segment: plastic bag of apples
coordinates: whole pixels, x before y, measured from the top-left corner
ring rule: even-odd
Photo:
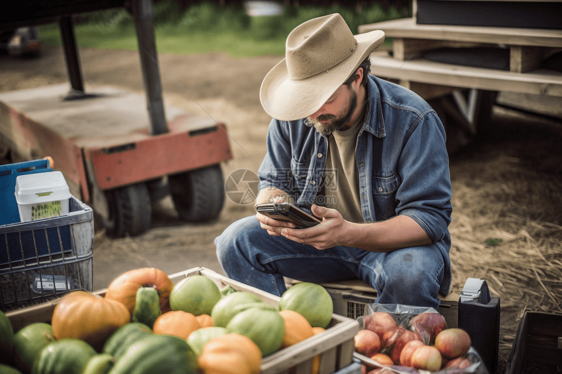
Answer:
[[[390,373],[403,374],[412,374],[428,372],[443,374],[459,374],[464,373],[489,374],[480,356],[471,346],[470,338],[466,332],[457,328],[447,328],[445,318],[434,309],[395,304],[372,304],[365,307],[365,315],[357,319],[361,327],[355,338],[356,357],[362,361],[362,372],[369,374]]]

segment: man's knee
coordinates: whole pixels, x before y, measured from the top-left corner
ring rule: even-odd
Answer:
[[[437,307],[439,304],[438,292],[444,275],[444,263],[443,258],[439,250],[433,246],[421,247],[407,248],[395,251],[388,255],[383,266],[385,270],[384,288],[384,292],[389,298],[394,299],[396,303],[420,306],[430,306]]]
[[[222,264],[231,256],[235,255],[240,251],[249,248],[255,237],[262,233],[258,230],[265,231],[260,228],[259,223],[255,217],[256,216],[250,216],[241,219],[233,223],[220,235],[214,241],[216,247],[216,251],[219,262]]]

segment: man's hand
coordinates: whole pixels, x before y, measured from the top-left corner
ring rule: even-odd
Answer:
[[[274,236],[280,236],[282,228],[294,228],[295,226],[293,223],[284,221],[278,220],[273,219],[258,212],[256,215],[256,217],[260,223],[261,228],[267,230],[268,234]],[[276,203],[280,203],[286,200],[284,196],[287,195],[282,191],[278,190],[273,192],[275,193],[268,196],[268,200],[272,200],[270,199],[273,198],[273,200],[268,202]],[[285,195],[281,195],[277,192],[279,191]],[[262,195],[262,200],[266,200],[263,197]]]
[[[280,231],[283,236],[298,243],[310,245],[319,250],[322,250],[337,246],[345,245],[347,232],[349,226],[349,222],[343,219],[342,215],[336,210],[318,206],[314,204],[312,207],[312,213],[317,217],[322,219],[321,223],[313,227],[305,229],[281,229]]]

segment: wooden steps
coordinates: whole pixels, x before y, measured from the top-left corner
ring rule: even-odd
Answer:
[[[386,37],[393,38],[393,48],[394,58],[401,61],[408,60],[422,56],[424,52],[443,47],[461,48],[476,47],[487,47],[508,48],[510,52],[510,72],[522,73],[532,71],[540,67],[543,61],[553,54],[562,50],[562,30],[523,29],[490,27],[451,26],[437,25],[417,25],[414,18],[409,18],[359,26],[359,32],[364,33],[375,30],[385,31]]]

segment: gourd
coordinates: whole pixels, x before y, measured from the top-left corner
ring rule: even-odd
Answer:
[[[136,303],[132,317],[132,321],[143,323],[152,329],[155,320],[162,314],[160,309],[158,292],[155,288],[145,287],[141,287],[137,290],[136,299]]]
[[[0,312],[0,363],[10,364],[14,341],[13,343],[14,336],[13,327],[10,320],[8,318],[1,310]]]
[[[164,335],[147,335],[140,339],[129,347],[123,355],[108,374],[124,374],[128,373],[141,374],[153,374],[157,373],[168,374],[197,374],[197,357],[185,340],[174,336]]]
[[[215,338],[210,341],[204,346],[201,354],[198,359],[199,366],[204,374],[256,374],[260,372],[261,354],[260,350],[255,343],[245,336],[234,334],[227,334]]]
[[[84,291],[76,291],[64,296],[54,310],[51,323],[53,328],[54,335],[57,340],[66,339],[80,339],[88,343],[100,351],[106,339],[116,330],[130,321],[130,314],[126,307],[122,304],[116,301],[105,299]]]
[[[185,340],[189,337],[190,334],[200,328],[199,322],[193,314],[181,311],[172,311],[161,315],[161,316],[156,319],[153,328],[154,333],[160,335],[164,334],[176,336]]]
[[[226,328],[228,334],[233,333],[243,335],[251,339],[258,347],[264,357],[278,350],[282,344],[285,332],[285,328],[284,321],[278,311],[255,307],[239,313],[231,319]]]
[[[87,364],[91,357],[95,356],[96,352],[90,345],[83,341],[78,339],[64,339],[59,341],[55,341],[44,347],[41,351],[37,360],[34,364],[32,371],[33,374],[48,374],[71,373],[81,373],[84,368]]]
[[[257,295],[246,292],[235,292],[223,297],[214,307],[211,314],[215,326],[220,327],[226,327],[228,323],[239,311],[234,309],[239,305],[260,302],[265,303]]]
[[[163,271],[155,268],[142,268],[126,272],[111,282],[104,298],[108,299],[118,301],[125,305],[132,316],[136,302],[137,291],[141,287],[151,287],[156,289],[159,295],[159,304],[163,305],[167,303],[173,287],[173,283]]]
[[[279,302],[278,307],[280,311],[285,310],[290,310],[298,312],[308,320],[312,327],[318,327],[327,328],[331,320],[333,311],[333,302],[331,297],[327,291],[321,286],[313,283],[303,282],[295,285],[284,292]]]
[[[280,314],[284,320],[285,328],[285,332],[282,344],[283,347],[287,347],[298,343],[304,340],[313,336],[314,334],[312,327],[308,321],[303,316],[296,312],[288,310],[280,311]]]
[[[129,346],[133,344],[146,335],[150,335],[154,332],[147,326],[138,322],[132,322],[122,326],[113,333],[105,342],[102,352],[110,354],[117,360],[125,353]]]
[[[45,323],[32,323],[17,332],[14,337],[13,365],[23,373],[27,374],[31,373],[33,363],[37,358],[43,348],[55,340],[52,326]]]

